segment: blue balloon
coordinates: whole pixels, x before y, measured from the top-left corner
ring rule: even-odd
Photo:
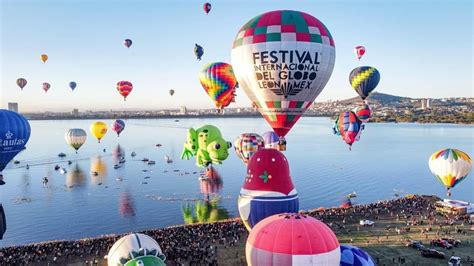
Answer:
[[[73,90],[76,88],[77,84],[76,82],[72,81],[69,83],[69,87]]]
[[[365,251],[357,247],[348,245],[340,245],[341,255],[341,257],[340,266],[374,266],[376,265],[373,260],[371,256]]]
[[[25,145],[28,141],[31,133],[31,128],[29,123],[26,118],[19,114],[15,112],[9,111],[4,109],[0,109],[0,172],[4,170],[7,164],[21,151],[25,149]]]

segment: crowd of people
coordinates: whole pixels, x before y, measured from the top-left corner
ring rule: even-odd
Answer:
[[[239,219],[231,219],[224,221],[209,223],[176,226],[155,230],[149,230],[141,232],[152,237],[158,242],[166,256],[167,265],[217,265],[218,259],[218,250],[237,244],[242,239],[247,238],[247,231]],[[426,224],[427,228],[437,228],[434,230],[441,230],[445,227],[454,228],[452,223],[445,226],[446,221],[464,222],[465,217],[442,217],[435,215],[434,200],[427,197],[414,195],[410,197],[406,197],[364,205],[355,205],[349,208],[342,208],[318,209],[303,212],[328,224],[337,233],[348,233],[345,224],[364,219],[378,220],[380,216],[393,216],[399,221],[405,222],[408,228],[411,224]],[[44,264],[44,262],[82,262],[90,265],[102,262],[110,247],[123,235],[114,235],[75,241],[57,241],[14,247],[8,247],[0,249],[0,265],[15,265],[29,263]]]

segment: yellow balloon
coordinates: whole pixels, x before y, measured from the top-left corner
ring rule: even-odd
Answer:
[[[100,140],[106,135],[107,131],[107,124],[106,124],[103,122],[97,121],[99,122],[93,122],[95,123],[91,124],[90,129],[91,134],[97,138],[99,143],[100,143]]]
[[[45,63],[48,59],[48,55],[44,54],[42,54],[41,57],[42,62]]]

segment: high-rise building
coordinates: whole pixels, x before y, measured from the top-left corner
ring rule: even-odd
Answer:
[[[421,109],[425,109],[426,107],[426,103],[425,99],[421,99]]]
[[[72,111],[72,115],[77,116],[79,115],[79,110],[77,109],[73,109]]]
[[[180,113],[184,115],[188,114],[187,113],[187,108],[185,106],[181,106],[180,109]]]
[[[18,112],[18,103],[14,102],[10,102],[12,103],[8,103],[8,110],[16,112]]]
[[[431,107],[430,104],[430,99],[426,99],[426,108],[430,108]]]

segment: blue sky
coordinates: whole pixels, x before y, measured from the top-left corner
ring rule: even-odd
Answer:
[[[214,106],[198,82],[198,72],[205,63],[216,61],[229,62],[232,42],[238,30],[246,21],[263,12],[281,9],[292,9],[306,12],[320,19],[331,31],[336,43],[336,66],[329,82],[317,100],[340,99],[357,96],[348,83],[348,73],[360,64],[375,66],[381,73],[381,81],[376,91],[411,97],[430,97],[473,96],[472,64],[473,60],[472,42],[473,4],[470,0],[432,1],[355,1],[351,0],[303,1],[211,1],[213,8],[208,16],[202,10],[203,1],[168,1],[146,0],[124,1],[74,0],[67,1],[0,0],[1,45],[0,102],[3,108],[9,102],[19,102],[21,111],[69,110],[73,108],[106,110],[111,109],[151,109],[174,108],[185,105],[191,108],[210,108]],[[134,90],[125,103],[115,89],[116,81],[129,80],[134,84]],[[359,64],[352,49],[357,45],[365,45],[368,51]],[[206,50],[202,61],[196,61],[193,52],[194,43],[200,43]],[[249,106],[249,102],[243,90],[239,89],[236,106]],[[29,82],[22,93],[15,83],[18,77],[25,77]],[[41,90],[42,83],[48,81],[52,86],[47,95]],[[122,41],[128,37],[134,42],[130,49],[125,48]],[[45,65],[40,60],[41,53],[47,53],[50,58]],[[78,85],[73,93],[68,87],[69,81],[76,81]],[[168,93],[173,88],[177,93],[171,98]]]

